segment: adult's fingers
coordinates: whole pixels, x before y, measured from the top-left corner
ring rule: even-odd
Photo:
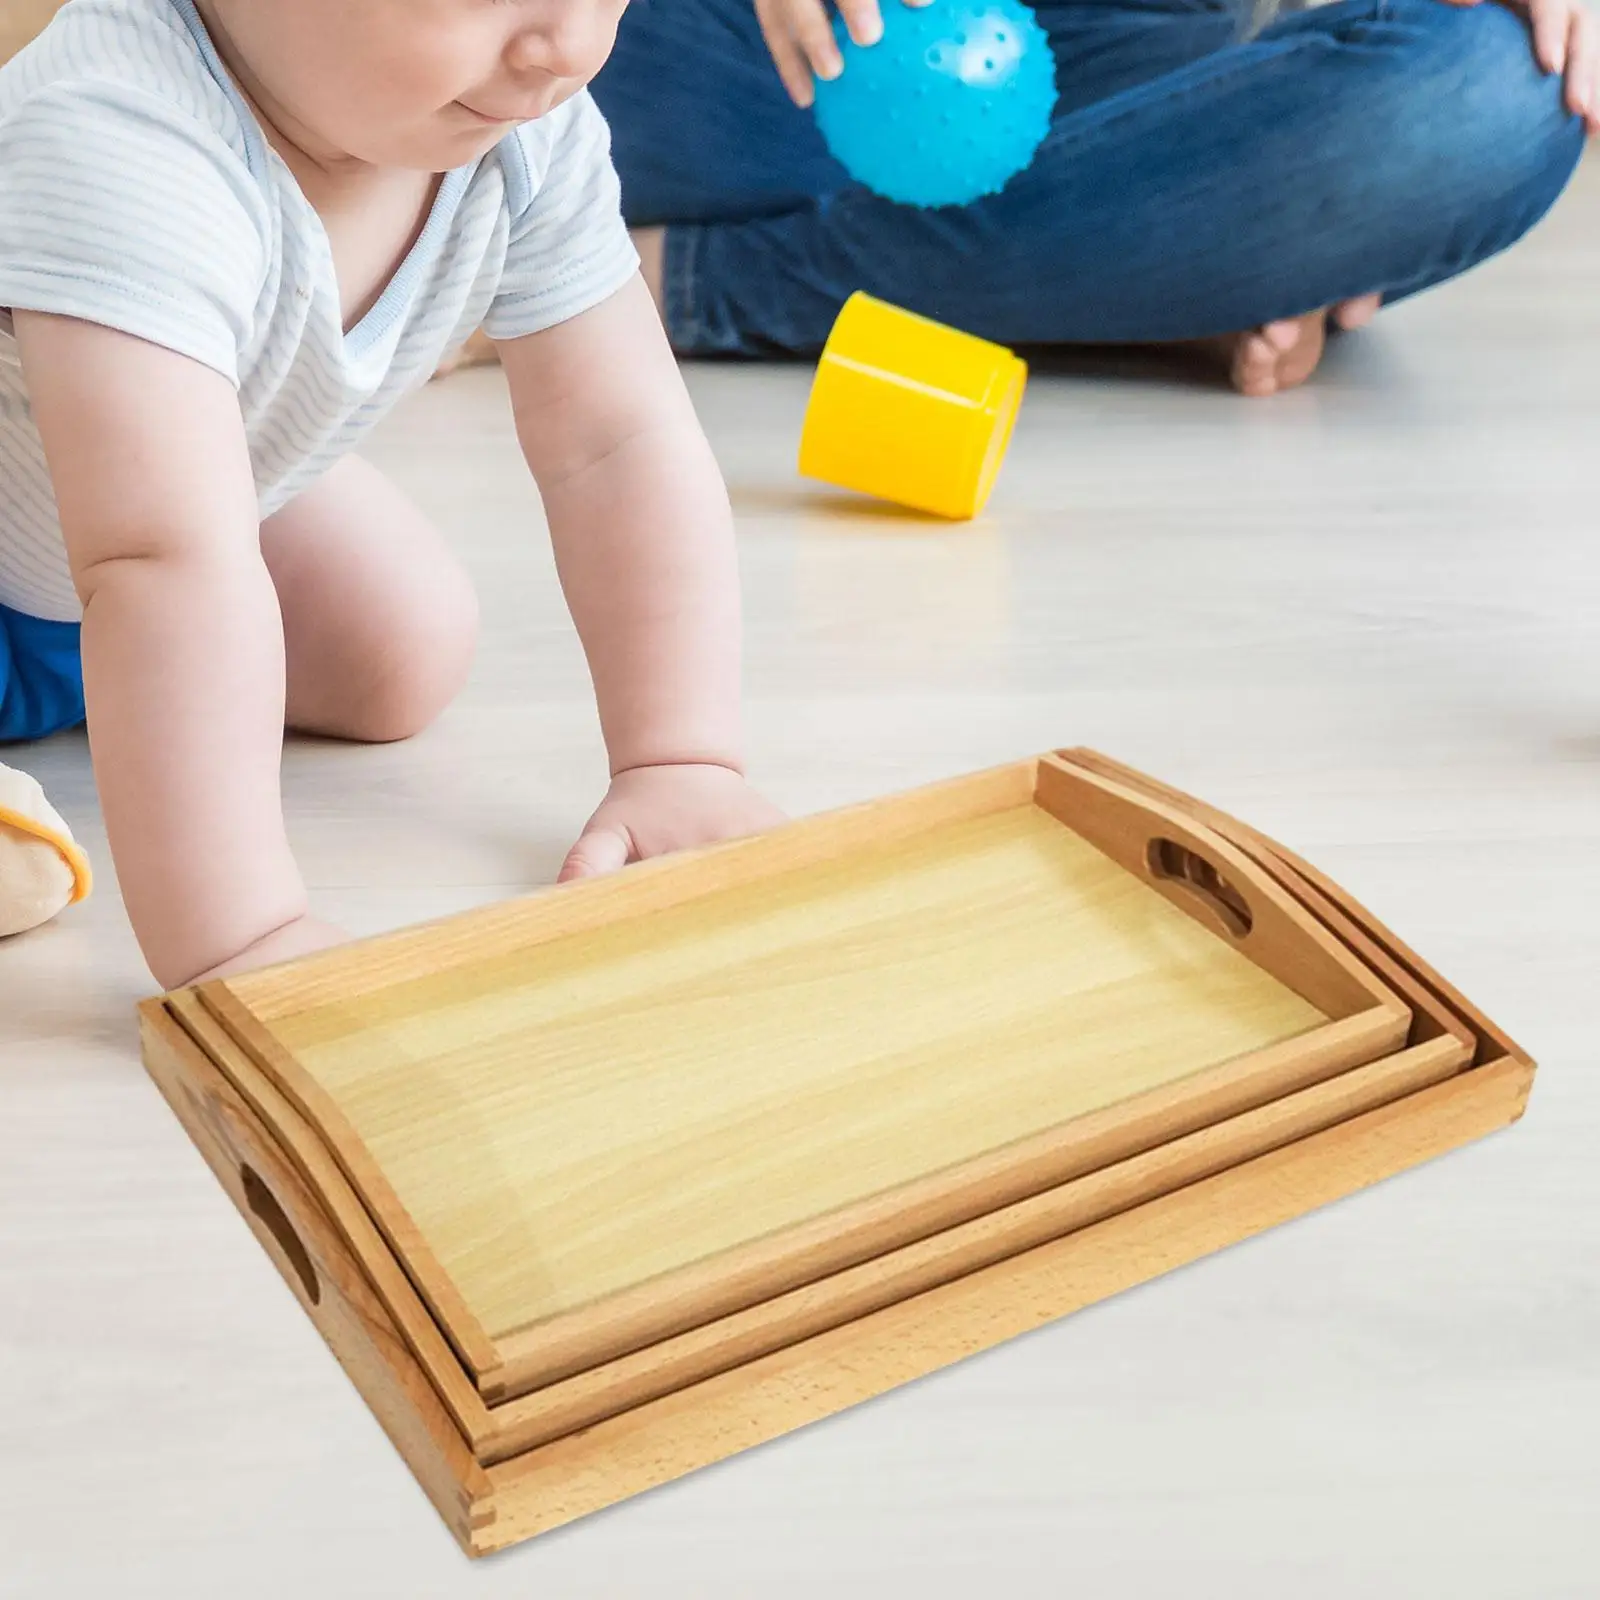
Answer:
[[[811,105],[814,99],[813,69],[801,42],[800,31],[802,24],[812,24],[820,17],[826,29],[826,17],[820,0],[756,0],[756,12],[763,36],[785,89],[795,104],[803,108]],[[828,38],[829,46],[833,43],[830,30]]]
[[[1532,0],[1529,13],[1536,58],[1547,73],[1561,72],[1566,65],[1568,39],[1575,14],[1567,0]]]
[[[882,39],[883,25],[878,0],[838,0],[840,13],[845,23],[851,39],[859,46],[870,46]]]
[[[1600,125],[1600,109],[1597,105],[1597,80],[1600,76],[1600,31],[1593,14],[1582,6],[1573,12],[1567,43],[1567,59],[1565,87],[1567,105],[1571,111],[1584,117],[1591,133]]]
[[[793,36],[811,70],[818,77],[830,80],[837,77],[843,69],[842,57],[826,10],[820,0],[791,0],[789,15]],[[812,93],[808,82],[807,93]]]
[[[814,78],[833,80],[843,71],[843,61],[824,0],[756,0],[755,8],[765,42],[789,97],[801,108],[809,107],[815,99]],[[866,48],[882,38],[883,26],[880,0],[836,0],[851,40]],[[933,0],[900,0],[907,6],[918,8],[931,4]],[[1480,0],[1449,0],[1449,3],[1477,4]]]
[[[797,42],[786,35],[772,41],[770,46],[780,78],[792,101],[801,108],[812,106],[815,97],[813,73]]]

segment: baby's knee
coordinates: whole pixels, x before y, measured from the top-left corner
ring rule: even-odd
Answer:
[[[480,614],[476,594],[463,572],[432,580],[426,591],[413,593],[400,602],[398,615],[388,620],[386,644],[364,676],[362,691],[356,698],[346,736],[371,743],[396,742],[418,734],[438,718],[464,686],[476,651]]]

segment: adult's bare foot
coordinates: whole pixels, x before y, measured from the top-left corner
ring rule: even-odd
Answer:
[[[1354,330],[1371,321],[1381,305],[1381,296],[1374,294],[1346,300],[1331,308],[1273,322],[1213,341],[1212,346],[1227,362],[1232,387],[1246,397],[1268,397],[1306,382],[1321,361],[1329,320],[1341,330]]]

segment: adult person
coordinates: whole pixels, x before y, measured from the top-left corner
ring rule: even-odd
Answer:
[[[1390,303],[1449,279],[1517,241],[1556,201],[1600,119],[1600,31],[1580,0],[1343,0],[1258,23],[1238,0],[1040,0],[1034,8],[1055,52],[1059,95],[1051,131],[1031,165],[999,194],[963,207],[923,211],[887,202],[855,184],[828,154],[809,110],[814,75],[831,76],[841,65],[822,0],[633,0],[594,94],[610,123],[626,211],[676,349],[684,355],[814,354],[846,297],[857,288],[1007,344],[1207,342],[1241,393],[1266,396],[1305,380],[1318,364],[1328,326],[1356,328]],[[840,0],[854,38],[865,44],[882,29],[876,0]]]

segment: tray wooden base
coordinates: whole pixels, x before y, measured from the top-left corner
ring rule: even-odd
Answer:
[[[486,1469],[477,1465],[394,1325],[327,1218],[251,1111],[156,1001],[144,1009],[147,1065],[166,1098],[468,1554],[483,1555],[561,1525],[909,1382],[1470,1142],[1514,1121],[1525,1107],[1534,1069],[1526,1061],[1506,1056],[1142,1206]]]

